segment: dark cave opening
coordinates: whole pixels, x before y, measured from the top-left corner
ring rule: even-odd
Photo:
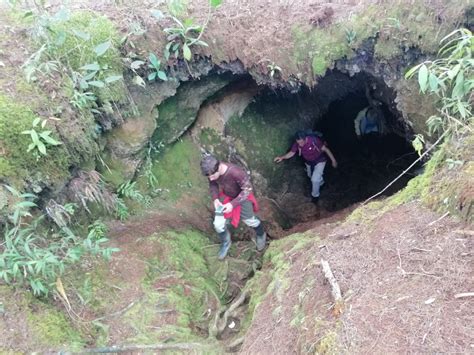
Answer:
[[[380,191],[410,165],[418,156],[409,142],[413,134],[395,105],[396,93],[379,78],[363,73],[352,76],[336,71],[332,71],[319,81],[314,89],[303,87],[296,93],[284,90],[263,89],[249,107],[253,115],[260,115],[262,121],[271,126],[268,133],[273,129],[281,130],[283,125],[287,130],[288,149],[294,141],[293,134],[298,130],[312,129],[322,133],[323,139],[334,154],[338,162],[338,166],[335,170],[328,159],[324,174],[325,184],[318,204],[323,210],[330,211],[339,210],[366,199]],[[310,200],[311,183],[304,170],[301,157],[284,162],[286,193],[286,197],[280,199],[294,224],[307,218],[307,214],[293,211],[305,209],[297,206]],[[384,129],[382,134],[371,134],[358,139],[355,130],[355,117],[370,103],[378,102],[379,112],[383,114]],[[407,173],[382,194],[388,196],[404,187],[414,174]],[[281,186],[269,186],[278,192],[274,196],[281,196]]]
[[[326,198],[326,205],[330,210],[339,209],[355,202],[363,201],[381,190],[411,164],[418,157],[410,143],[406,140],[407,132],[400,128],[398,123],[400,118],[389,109],[387,104],[382,102],[380,109],[385,123],[385,132],[356,136],[355,120],[358,114],[367,107],[369,103],[363,91],[359,90],[351,93],[338,100],[331,102],[326,113],[319,119],[315,127],[323,133],[323,138],[336,156],[339,165],[337,169],[326,169],[327,188],[322,191],[322,198]],[[412,174],[407,174],[390,187],[383,195],[388,196],[398,191],[406,185]]]

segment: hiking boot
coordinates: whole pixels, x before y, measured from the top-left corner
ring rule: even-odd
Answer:
[[[221,240],[221,245],[218,254],[218,260],[222,260],[226,257],[231,245],[231,237],[229,232],[225,230],[225,232],[219,234],[219,236]]]
[[[266,233],[262,233],[264,234],[260,236],[257,235],[256,239],[256,243],[257,251],[261,251],[265,248],[266,242]]]
[[[316,205],[319,205],[319,197],[312,197],[311,202]]]

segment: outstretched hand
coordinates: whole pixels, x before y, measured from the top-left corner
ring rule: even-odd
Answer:
[[[281,157],[276,157],[274,160],[274,162],[279,163],[283,160]]]

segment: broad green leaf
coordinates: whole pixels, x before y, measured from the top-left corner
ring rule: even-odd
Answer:
[[[46,118],[45,120],[43,120],[41,124],[41,128],[44,128],[46,126],[47,122]]]
[[[94,63],[93,63],[85,65],[79,69],[84,70],[99,71],[101,69],[98,63],[96,62]]]
[[[79,84],[80,88],[84,90],[84,89],[88,89],[89,88],[89,84],[88,83],[85,79],[81,79],[79,82]]]
[[[160,64],[160,62],[157,57],[154,53],[150,53],[149,56],[150,63],[157,69],[159,68]]]
[[[467,113],[463,103],[460,101],[458,101],[457,104],[458,110],[462,117],[465,118],[467,117]]]
[[[140,68],[144,63],[145,65],[145,62],[140,60],[137,60],[132,62],[130,68],[131,66],[131,69],[135,70]]]
[[[35,145],[39,145],[37,144],[40,143],[38,135],[36,131],[32,130],[30,131],[32,140]]]
[[[438,89],[438,79],[434,73],[430,72],[429,77],[429,81],[430,89],[432,92],[436,92]]]
[[[29,152],[35,148],[33,147],[37,146],[33,143],[30,143],[28,147],[27,152]]]
[[[98,81],[98,80],[96,81],[89,81],[88,84],[95,87],[101,88],[105,87],[105,85],[103,81]]]
[[[110,76],[106,78],[105,77],[105,82],[108,83],[110,83],[123,79],[122,75],[112,75]]]
[[[451,97],[457,99],[461,99],[464,95],[464,75],[462,71],[460,71],[456,78],[456,83],[454,88],[453,89]]]
[[[104,42],[95,47],[94,50],[97,56],[102,56],[111,46],[111,40]]]
[[[449,70],[448,72],[448,76],[450,80],[453,80],[457,75],[462,65],[458,64],[454,66],[453,69]]]
[[[196,40],[198,41],[193,42],[193,44],[202,46],[207,47],[208,47],[208,44],[205,42],[201,40]]]
[[[426,90],[428,82],[428,68],[423,64],[420,68],[418,75],[418,80],[420,88],[420,90],[424,93]]]
[[[83,79],[86,81],[88,81],[92,79],[98,72],[99,71],[91,71],[91,72],[84,76]]]
[[[85,41],[88,41],[90,39],[90,35],[89,33],[74,29],[72,31],[74,35]]]
[[[155,80],[157,76],[157,72],[156,71],[151,73],[148,75],[148,80],[151,81]]]
[[[40,140],[37,145],[38,149],[39,150],[41,154],[46,155],[47,155],[46,151],[46,147]]]
[[[166,81],[168,80],[165,72],[161,71],[158,71],[157,74],[159,79],[164,80],[162,81]]]
[[[183,56],[185,60],[190,61],[192,57],[192,55],[191,51],[186,43],[185,45],[184,43],[183,48]]]
[[[59,145],[63,144],[62,143],[56,140],[48,135],[43,135],[41,132],[40,135],[47,144],[55,146]]]
[[[32,125],[35,127],[37,126],[41,119],[40,117],[36,117],[33,121]]]

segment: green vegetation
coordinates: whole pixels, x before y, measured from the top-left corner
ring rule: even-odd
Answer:
[[[256,273],[254,277],[247,282],[245,289],[249,291],[251,296],[246,316],[242,323],[240,334],[245,334],[254,316],[254,314],[259,304],[272,293],[277,300],[281,301],[286,291],[290,285],[290,281],[285,276],[290,267],[290,263],[287,258],[287,256],[315,242],[317,239],[313,236],[297,233],[280,240],[274,240],[264,255],[263,266],[263,270]],[[297,317],[296,322],[302,318]],[[273,314],[276,318],[279,314]]]
[[[119,36],[112,22],[105,17],[91,12],[82,11],[73,13],[70,17],[66,15],[51,23],[52,36],[47,39],[47,51],[49,56],[56,59],[70,71],[72,83],[76,89],[73,93],[87,95],[97,95],[101,102],[114,101],[121,101],[124,97],[124,88],[121,80],[122,67],[119,50]]]
[[[68,168],[70,159],[69,155],[64,147],[51,145],[48,149],[51,153],[47,159],[40,159],[40,155],[31,153],[31,139],[22,133],[26,131],[30,133],[32,124],[38,120],[35,114],[25,106],[16,103],[12,100],[0,94],[0,178],[4,179],[13,185],[20,186],[27,177],[45,183],[55,183],[65,178],[69,175]],[[44,131],[48,132],[47,137],[57,141],[51,137],[51,131]],[[48,143],[43,136],[43,142]]]
[[[151,170],[156,180],[156,188],[151,191],[162,197],[175,201],[185,193],[191,193],[198,196],[198,191],[204,192],[206,188],[206,181],[201,175],[199,166],[200,156],[200,152],[188,137],[177,142],[162,152],[156,154],[153,159],[154,163]],[[146,177],[142,176],[139,182],[145,182]]]
[[[259,172],[268,182],[270,186],[281,186],[285,172],[284,167],[273,162],[273,158],[287,152],[291,145],[293,136],[298,129],[302,129],[295,114],[295,107],[296,103],[290,100],[282,99],[278,101],[258,101],[248,106],[241,117],[235,116],[230,118],[226,128],[228,135],[232,136],[235,140],[235,146],[237,150],[244,158],[248,164],[250,169]]]
[[[219,308],[223,296],[220,285],[223,281],[216,275],[216,270],[222,268],[222,263],[212,256],[208,256],[210,252],[207,247],[210,240],[199,232],[191,231],[160,233],[148,237],[146,242],[153,246],[155,256],[147,260],[147,271],[143,281],[144,299],[124,315],[124,321],[133,326],[137,332],[132,341],[146,343],[153,343],[164,336],[171,337],[176,341],[197,341],[202,340],[199,332],[193,331],[199,329],[203,330],[207,329],[207,320],[205,316],[209,308]],[[172,321],[154,328],[154,324],[162,322],[161,318],[165,314],[171,314]],[[225,293],[226,287],[222,287]]]
[[[43,346],[61,348],[77,352],[84,348],[86,342],[82,335],[71,325],[71,323],[62,312],[55,309],[55,308],[37,300],[31,299],[28,306],[31,308],[37,308],[36,312],[30,311],[27,317],[28,324],[35,336],[35,337]]]
[[[42,120],[38,117],[33,121],[31,129],[20,133],[30,135],[32,141],[33,142],[29,144],[27,152],[34,151],[33,154],[35,154],[38,160],[40,156],[38,152],[43,155],[47,155],[46,151],[47,147],[52,146],[57,146],[63,144],[56,140],[49,135],[53,132],[47,130],[37,131],[39,122]],[[48,120],[43,120],[40,127],[44,130]],[[37,153],[35,149],[39,150]]]
[[[418,81],[421,92],[434,94],[440,98],[440,116],[431,116],[427,122],[430,133],[440,134],[447,132],[456,136],[462,135],[467,130],[472,131],[472,126],[474,122],[474,117],[471,111],[472,107],[470,97],[474,88],[474,62],[472,58],[472,49],[474,45],[474,37],[468,29],[461,29],[453,32],[441,40],[442,47],[438,54],[439,59],[425,62],[416,66],[406,73],[406,77],[410,78],[418,71]]]
[[[414,2],[409,8],[401,6],[397,3],[389,3],[367,6],[362,12],[337,21],[325,27],[318,27],[308,30],[301,28],[294,28],[292,33],[294,45],[294,53],[292,66],[293,70],[305,73],[311,70],[310,74],[305,74],[302,80],[312,83],[311,77],[324,75],[327,69],[331,68],[336,60],[350,58],[369,40],[374,40],[374,55],[376,59],[385,61],[397,58],[410,49],[417,48],[424,53],[432,53],[437,50],[439,40],[445,36],[457,23],[459,17],[455,13],[446,16],[441,23],[436,14],[438,10],[431,8],[420,2]],[[461,9],[466,9],[466,4],[461,0],[457,0],[450,4],[451,9],[462,13]]]
[[[57,279],[63,274],[66,267],[79,261],[84,254],[100,255],[107,259],[118,249],[104,247],[103,244],[109,240],[105,237],[106,227],[102,222],[97,221],[89,227],[87,237],[83,239],[76,235],[68,226],[74,211],[74,206],[63,206],[50,201],[47,209],[48,217],[54,221],[56,228],[50,227],[45,229],[40,222],[47,216],[41,215],[34,217],[31,210],[38,206],[33,202],[37,196],[28,193],[22,194],[7,185],[6,187],[17,201],[12,208],[12,214],[8,216],[7,224],[3,235],[5,242],[0,258],[0,278],[8,284],[28,284],[35,295],[47,295],[54,286]]]
[[[427,165],[425,173],[409,184],[399,198],[409,195],[414,196],[419,195],[425,203],[439,210],[447,210],[460,214],[467,220],[474,218],[472,208],[474,200],[469,194],[469,186],[472,182],[472,162],[462,160],[473,155],[472,148],[474,132],[474,121],[470,99],[474,85],[473,74],[474,64],[472,58],[472,49],[474,45],[474,38],[468,29],[460,29],[451,33],[441,40],[442,47],[438,54],[438,59],[421,63],[407,72],[406,77],[410,78],[418,72],[418,82],[421,92],[435,94],[439,100],[439,115],[430,117],[427,121],[430,133],[439,135],[438,142],[445,142],[435,153]],[[418,139],[417,143],[426,139]]]
[[[222,0],[209,0],[209,9],[207,19],[204,25],[196,25],[191,17],[181,20],[177,17],[185,12],[187,4],[185,2],[178,0],[168,1],[168,10],[172,15],[167,17],[170,17],[174,23],[174,27],[165,28],[164,31],[167,35],[168,42],[165,47],[164,52],[164,57],[167,62],[172,54],[177,59],[181,54],[183,59],[186,61],[192,61],[192,52],[191,48],[194,46],[202,46],[206,47],[209,45],[201,39],[202,35],[212,16],[212,10],[221,5]],[[161,12],[156,10],[151,13],[160,21],[164,16]]]

